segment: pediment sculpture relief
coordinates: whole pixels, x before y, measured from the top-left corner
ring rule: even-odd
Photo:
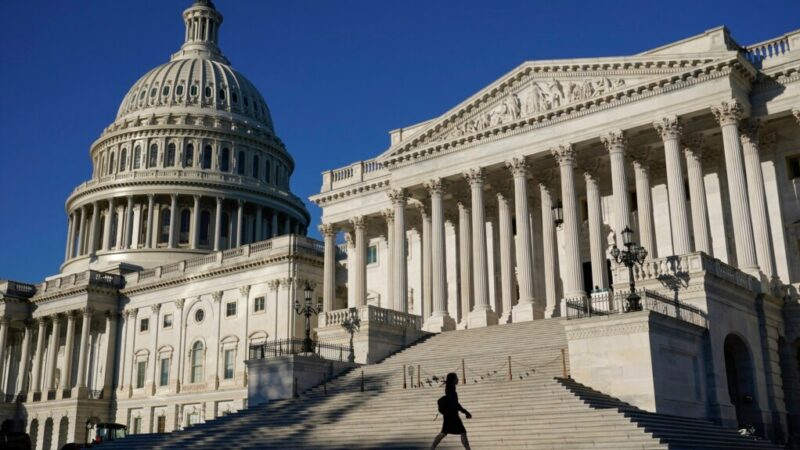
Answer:
[[[572,103],[586,100],[606,94],[625,85],[625,80],[620,78],[614,79],[605,77],[601,78],[570,81],[557,79],[534,81],[517,93],[508,95],[493,107],[480,113],[476,116],[456,126],[440,139],[446,139],[458,137],[474,133],[518,119],[523,116],[544,112]]]

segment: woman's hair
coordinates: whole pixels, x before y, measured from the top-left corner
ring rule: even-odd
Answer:
[[[452,387],[458,384],[458,378],[456,373],[452,372],[451,372],[447,374],[445,384],[447,388]]]

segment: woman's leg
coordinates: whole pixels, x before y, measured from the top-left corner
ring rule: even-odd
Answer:
[[[463,445],[466,450],[471,450],[466,433],[464,433],[460,435],[461,437],[461,441]]]
[[[441,441],[446,435],[443,433],[439,433],[434,439],[431,449],[435,449]]]

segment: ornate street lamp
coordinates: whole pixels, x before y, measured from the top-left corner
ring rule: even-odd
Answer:
[[[562,202],[558,201],[552,208],[553,213],[554,223],[557,227],[561,225],[563,222],[563,209]]]
[[[635,291],[635,282],[633,274],[633,266],[637,264],[642,265],[647,255],[647,250],[633,242],[633,231],[627,226],[621,232],[623,243],[626,249],[621,251],[615,243],[610,252],[615,261],[619,264],[625,265],[629,270],[630,293],[627,297],[627,303],[626,312],[637,311],[641,311],[640,297]]]
[[[349,336],[349,349],[348,362],[354,363],[355,359],[353,338],[355,332],[359,330],[360,326],[360,319],[358,316],[358,310],[355,308],[350,308],[347,316],[342,322],[341,326],[348,332]]]
[[[301,306],[298,299],[295,299],[295,309],[296,313],[305,316],[305,337],[303,343],[303,353],[313,353],[313,342],[310,336],[310,316],[319,314],[322,310],[322,305],[318,302],[315,308],[312,304],[312,298],[313,290],[308,282],[306,282],[304,290],[304,305]]]

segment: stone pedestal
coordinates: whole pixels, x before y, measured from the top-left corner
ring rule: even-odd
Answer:
[[[455,330],[456,326],[455,320],[448,315],[432,315],[425,323],[424,327],[424,331],[435,333],[439,333],[439,332]]]
[[[537,303],[522,303],[514,306],[511,314],[513,323],[517,323],[527,321],[544,318],[544,311],[542,306]]]
[[[497,325],[499,321],[497,314],[493,310],[489,309],[477,309],[469,313],[468,320],[468,328],[473,329],[471,328],[487,327],[485,326]]]
[[[356,365],[351,363],[328,360],[312,356],[293,355],[264,359],[246,360],[248,382],[248,406],[254,406],[266,403],[272,400],[292,398],[294,396],[327,380]]]

